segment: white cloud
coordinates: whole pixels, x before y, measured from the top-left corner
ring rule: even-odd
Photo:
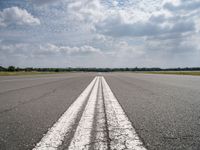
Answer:
[[[84,55],[96,53],[100,53],[100,50],[88,45],[85,45],[78,47],[61,46],[58,46],[53,44],[47,43],[49,44],[41,45],[40,47],[36,54],[45,54],[43,55],[50,54],[60,54],[58,55],[62,54],[75,55]]]
[[[189,10],[194,11],[195,9],[199,9],[200,7],[200,1],[198,0],[191,0],[193,1],[185,0],[180,0],[168,1],[168,0],[164,2],[164,8],[169,10],[172,11],[182,11]]]
[[[5,27],[13,24],[16,25],[38,25],[40,24],[40,20],[37,18],[33,16],[29,13],[28,14],[27,10],[19,8],[20,7],[9,7],[11,8],[6,8],[1,11],[0,12],[0,26],[4,26]]]
[[[48,4],[49,3],[56,2],[58,0],[31,0],[32,2],[38,5]]]
[[[178,14],[171,12],[164,7],[166,3],[170,3],[170,1],[166,1],[161,5],[162,1],[158,0],[154,1],[141,1],[137,0],[134,2],[122,1],[118,2],[114,1],[86,0],[77,0],[75,1],[69,0],[65,1],[58,1],[52,5],[49,9],[53,9],[55,13],[59,16],[59,11],[64,21],[68,29],[74,32],[79,32],[82,34],[83,30],[87,34],[92,31],[92,33],[97,34],[103,34],[106,36],[120,37],[127,36],[131,37],[140,36],[152,36],[165,34],[178,33],[191,32],[194,28],[194,26],[198,27],[195,21],[190,16],[183,18]],[[182,1],[178,0],[176,0],[170,4],[177,7],[182,4]],[[63,29],[55,28],[55,30],[61,30]],[[107,3],[111,2],[110,5]],[[54,9],[55,8],[61,8],[59,9]],[[151,3],[151,7],[149,6]]]
[[[27,44],[23,43],[19,44],[10,44],[2,43],[0,46],[0,59],[1,65],[7,66],[10,65],[14,64],[12,65],[27,67],[27,66],[34,67],[61,67],[74,66],[72,67],[79,66],[90,66],[94,67],[96,64],[93,59],[98,59],[101,54],[101,50],[97,48],[95,48],[89,45],[83,45],[78,47],[62,46],[56,45],[51,43],[38,45],[36,44]]]
[[[68,3],[68,12],[71,16],[73,19],[93,24],[93,23],[97,23],[104,18],[104,9],[99,0],[76,0],[78,1],[73,1]]]
[[[44,56],[55,55],[87,55],[96,53],[100,53],[102,52],[98,49],[88,45],[84,45],[79,47],[59,46],[54,44],[49,43],[40,45],[32,44],[28,44],[21,43],[17,44],[1,44],[0,47],[0,52],[3,56],[4,54],[8,55],[12,55],[14,56],[17,54],[25,55],[33,57]]]
[[[158,18],[153,20],[149,20],[141,22],[131,23],[127,23],[123,22],[119,16],[114,16],[116,17],[109,18],[106,20],[105,20],[96,26],[96,27],[99,31],[99,32],[109,36],[118,37],[124,37],[128,36],[132,37],[143,36],[153,36],[165,34],[179,33],[183,33],[187,32],[194,31],[195,23],[194,24],[193,20],[183,20],[181,19],[174,21],[165,20],[163,21],[161,20],[166,18]]]
[[[135,0],[133,1],[109,0],[33,0],[31,1],[38,5],[33,5],[30,15],[34,18],[31,14],[36,14],[42,22],[40,28],[32,28],[22,31],[21,27],[14,29],[6,28],[6,31],[0,31],[0,37],[2,40],[0,52],[5,56],[19,57],[19,55],[29,58],[44,58],[46,65],[50,65],[52,60],[56,60],[57,64],[62,64],[62,60],[70,61],[72,66],[78,65],[79,66],[92,64],[94,66],[113,67],[158,66],[174,66],[172,67],[187,65],[200,65],[199,59],[200,55],[199,35],[200,29],[200,15],[199,0]],[[12,19],[13,21],[6,21],[1,15],[0,20],[0,26],[14,24],[30,24],[26,21],[17,21],[22,19]],[[18,45],[15,43],[30,43]],[[42,44],[44,43],[55,43],[53,44]],[[28,58],[25,62],[29,62]],[[4,42],[8,45],[3,44]]]

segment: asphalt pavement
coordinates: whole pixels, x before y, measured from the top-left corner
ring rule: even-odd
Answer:
[[[68,74],[45,75],[10,77],[0,77],[0,150],[20,150],[33,149],[36,145],[44,136],[51,127],[57,122],[60,117],[70,106],[95,77],[96,76],[104,76],[113,93],[123,109],[140,139],[148,150],[200,150],[200,77],[194,76],[168,75],[157,75],[130,73],[103,73],[99,74],[95,73],[70,73]]]
[[[86,87],[95,76],[91,74],[59,74],[57,75],[29,76],[21,77],[0,77],[0,85],[1,89],[0,96],[0,150],[21,150],[32,149],[35,145],[43,136],[48,130],[58,119],[66,110],[80,94]]]
[[[129,73],[116,73],[114,74],[109,74],[105,76],[113,92],[131,121],[135,129],[141,138],[144,142],[147,148],[151,150],[200,150],[200,77],[194,76],[166,75],[133,74]]]

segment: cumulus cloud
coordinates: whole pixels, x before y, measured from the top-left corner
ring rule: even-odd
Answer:
[[[116,2],[111,3],[113,7],[108,6],[98,0],[79,0],[75,1],[71,1],[67,2],[67,7],[69,18],[73,18],[73,20],[84,21],[80,24],[85,27],[84,23],[89,23],[90,29],[94,29],[98,33],[110,36],[116,37],[131,36],[129,37],[140,36],[152,36],[166,34],[172,34],[189,32],[193,30],[198,27],[199,21],[198,22],[190,16],[183,17],[178,14],[166,10],[166,5],[170,4],[177,8],[182,5],[183,2],[178,0],[172,2],[168,1],[164,2],[160,8],[155,9],[153,13],[149,13],[148,10],[143,10],[147,3],[139,9],[139,7],[137,8],[133,5],[126,5],[126,2],[120,2],[120,4]],[[140,4],[145,3],[137,1]]]
[[[57,2],[57,0],[32,0],[32,2],[38,5],[49,4],[47,3]]]
[[[99,0],[76,0],[78,1],[73,1],[68,3],[67,10],[68,8],[68,12],[73,18],[73,19],[81,21],[92,24],[95,23],[97,23],[104,18],[104,9],[102,5]]]
[[[169,10],[172,11],[188,10],[192,10],[199,9],[200,7],[200,1],[196,0],[191,1],[185,0],[179,0],[178,2],[174,1],[175,2],[171,1],[168,1],[164,3],[164,8]]]
[[[153,21],[149,20],[142,22],[130,23],[126,23],[122,21],[120,17],[117,16],[113,18],[107,18],[109,19],[105,20],[96,26],[99,31],[104,34],[111,36],[117,37],[130,36],[134,37],[135,36],[152,36],[164,34],[175,33],[182,33],[192,31],[194,30],[195,24],[193,21],[181,20],[182,19],[175,21],[177,22],[162,22],[162,24],[160,20],[155,20]],[[161,19],[163,18],[159,18],[157,19]]]
[[[53,44],[50,43],[37,45],[37,44],[22,43],[10,44],[2,42],[0,46],[0,59],[1,65],[6,65],[4,66],[13,65],[26,67],[28,66],[33,67],[53,67],[80,66],[87,67],[85,66],[90,66],[94,67],[97,63],[94,63],[94,59],[96,60],[101,54],[101,50],[97,48],[95,48],[89,45],[75,46],[61,46]]]
[[[98,49],[88,45],[84,45],[79,47],[59,46],[54,44],[49,43],[45,44],[38,45],[34,44],[16,43],[18,44],[1,44],[0,46],[0,50],[1,54],[11,55],[15,56],[16,54],[19,55],[30,56],[34,57],[43,56],[55,55],[53,56],[64,55],[87,55],[96,53],[100,53],[101,51]]]
[[[40,49],[35,52],[36,56],[37,54],[42,55],[52,55],[50,54],[57,55],[67,55],[65,54],[70,55],[87,55],[96,53],[100,53],[100,50],[91,46],[87,45],[85,45],[78,47],[61,46],[58,46],[53,44],[47,43],[49,44],[41,45],[40,44],[39,48]]]
[[[40,28],[31,28],[26,31],[18,28],[14,31],[9,28],[5,31],[0,31],[0,38],[8,44],[1,43],[0,53],[4,55],[6,59],[9,56],[15,57],[40,58],[49,59],[49,62],[43,62],[50,66],[50,61],[55,59],[58,64],[62,64],[62,60],[70,59],[72,66],[83,64],[88,67],[90,63],[95,66],[106,67],[113,67],[158,66],[171,66],[173,67],[187,65],[200,65],[199,59],[200,55],[199,33],[200,31],[200,13],[199,0],[150,0],[144,1],[138,0],[130,1],[108,0],[31,0],[38,5],[33,5],[30,15],[25,9],[16,8],[26,11],[32,18],[38,19],[31,14],[36,14],[42,22]],[[18,19],[5,20],[4,18],[14,18],[12,17],[3,17],[0,14],[0,26],[8,26],[12,24],[20,25],[31,24],[40,24],[40,21],[32,21],[36,23],[27,23],[27,21],[19,21],[22,17],[18,17]],[[0,12],[4,14],[5,8]],[[18,44],[26,42],[30,44]],[[55,43],[53,44],[42,44],[44,43]],[[25,62],[29,62],[28,58]]]
[[[40,24],[40,20],[37,18],[33,16],[29,13],[28,14],[27,10],[19,8],[20,7],[9,7],[11,8],[6,8],[1,11],[0,12],[0,26],[4,26],[5,27],[11,25],[30,25],[30,26],[34,25],[38,25]]]

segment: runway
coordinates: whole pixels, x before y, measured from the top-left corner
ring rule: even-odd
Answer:
[[[31,149],[37,150],[44,149],[117,149],[134,149],[138,150],[149,149],[198,149],[200,141],[199,109],[200,103],[200,78],[192,76],[158,75],[152,75],[132,73],[71,73],[65,74],[35,76],[13,77],[0,77],[0,149],[16,150]]]

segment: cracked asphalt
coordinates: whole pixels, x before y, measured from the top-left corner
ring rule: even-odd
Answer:
[[[103,73],[102,75],[105,77],[112,91],[115,95],[128,117],[136,131],[146,146],[150,150],[200,150],[200,77],[190,76],[164,75],[155,75],[128,73]],[[59,118],[87,86],[97,74],[95,73],[67,73],[69,74],[46,75],[24,76],[14,77],[0,77],[0,150],[21,150],[32,149],[41,139],[47,131]]]
[[[92,74],[77,73],[70,74],[46,75],[41,76],[11,77],[0,77],[0,150],[23,150],[32,149],[36,143],[40,141],[43,136],[47,131],[58,119],[88,85],[95,76]]]
[[[143,141],[146,147],[151,150],[200,150],[200,77],[192,76],[163,75],[134,74],[128,73],[107,73],[105,77],[110,87],[126,113],[127,114],[135,129]]]

